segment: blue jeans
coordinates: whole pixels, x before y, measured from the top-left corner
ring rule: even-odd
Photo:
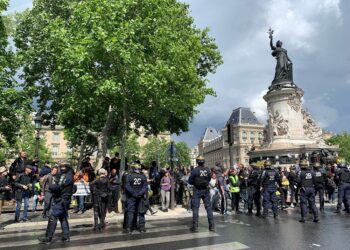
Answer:
[[[33,197],[33,207],[32,211],[35,212],[36,212],[37,207],[39,199],[39,195],[36,195],[36,193]]]
[[[84,200],[85,196],[76,196],[77,204],[76,211],[84,211],[85,209],[84,204]]]
[[[19,201],[17,199],[16,203],[15,220],[19,220],[21,207],[23,199],[24,202],[24,208],[23,215],[23,219],[28,219],[28,214],[29,200],[29,196],[28,192],[24,192],[22,196],[22,199],[22,200]]]

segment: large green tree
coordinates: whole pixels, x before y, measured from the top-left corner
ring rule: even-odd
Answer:
[[[26,89],[32,90],[33,95],[39,97],[39,105],[42,110],[48,109],[54,113],[58,113],[60,122],[68,130],[78,130],[79,134],[88,133],[97,137],[99,166],[107,153],[109,137],[115,136],[120,140],[122,159],[124,159],[127,137],[132,124],[136,131],[142,126],[147,133],[157,135],[161,130],[176,133],[188,130],[188,126],[196,111],[195,107],[203,102],[206,95],[215,93],[206,86],[208,73],[213,73],[222,60],[215,42],[208,34],[208,29],[201,30],[194,25],[187,5],[175,0],[91,0],[87,1],[73,0],[50,1],[44,0],[34,0],[32,10],[24,16],[17,29],[16,43],[23,67],[23,78],[26,84]]]
[[[327,140],[328,143],[332,145],[339,145],[340,150],[339,155],[339,156],[344,158],[347,162],[350,162],[350,134],[345,132],[334,136]]]
[[[179,166],[184,166],[189,167],[191,164],[190,154],[191,150],[188,146],[186,142],[179,142],[175,144],[176,150],[176,156],[177,160],[176,164]]]
[[[11,147],[14,142],[19,131],[18,129],[25,114],[29,111],[28,99],[25,94],[20,88],[20,84],[15,80],[16,68],[16,63],[15,56],[8,43],[8,31],[5,25],[5,18],[2,14],[6,9],[8,4],[8,0],[0,0],[0,148],[3,148],[7,146]]]
[[[157,137],[152,136],[147,143],[142,149],[142,162],[147,166],[151,166],[152,161],[157,161],[160,167],[164,167],[169,164],[169,145],[170,145],[166,140],[157,138]]]

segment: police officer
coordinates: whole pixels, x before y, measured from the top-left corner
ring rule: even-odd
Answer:
[[[60,173],[58,176],[58,182],[57,182],[61,189],[61,196],[66,207],[66,211],[68,211],[70,206],[71,200],[71,198],[73,194],[74,181],[73,176],[73,171],[67,162],[63,161],[60,165]]]
[[[263,214],[261,218],[266,218],[268,214],[268,210],[270,206],[271,204],[272,206],[273,213],[275,218],[279,217],[278,216],[278,199],[276,193],[277,188],[280,183],[280,176],[278,172],[271,167],[271,162],[267,160],[264,164],[265,168],[260,178],[261,187],[263,198]]]
[[[320,207],[320,211],[324,211],[324,193],[326,181],[326,177],[325,173],[320,170],[320,164],[321,163],[318,162],[314,163],[315,184],[315,197],[318,193],[319,197]]]
[[[300,164],[301,170],[298,175],[298,181],[300,189],[300,198],[301,216],[301,220],[300,218],[299,222],[304,223],[305,221],[305,216],[307,215],[308,209],[308,204],[311,209],[314,217],[314,221],[316,224],[319,220],[318,217],[318,213],[315,202],[315,186],[316,182],[315,175],[312,170],[308,167],[308,161],[305,159],[300,162]]]
[[[56,184],[51,184],[49,189],[52,194],[52,208],[47,227],[45,237],[39,237],[38,239],[41,243],[50,244],[52,240],[57,224],[58,219],[60,221],[62,232],[62,238],[61,238],[63,242],[69,242],[70,240],[69,224],[67,219],[68,217],[68,211],[66,206],[66,202],[63,196],[64,194],[61,192],[63,191],[62,187]]]
[[[336,213],[340,213],[342,205],[343,201],[344,202],[345,208],[347,211],[347,213],[350,213],[350,171],[344,160],[342,160],[340,164],[336,173],[336,178],[338,181],[338,201],[337,208],[335,212]]]
[[[133,172],[127,176],[127,180],[125,184],[126,194],[126,205],[127,219],[126,228],[122,231],[125,233],[131,233],[132,227],[133,227],[134,217],[138,215],[138,228],[141,233],[146,232],[145,225],[145,215],[146,211],[140,211],[142,203],[148,188],[147,179],[141,172],[141,165],[137,163],[130,164],[133,169]]]
[[[249,175],[248,180],[248,215],[252,214],[253,207],[253,203],[255,204],[257,212],[256,211],[256,216],[260,217],[261,215],[261,194],[259,185],[259,181],[261,173],[261,172],[260,168],[255,164],[257,163],[253,163],[251,164],[252,170]]]
[[[204,158],[202,156],[198,156],[196,160],[198,167],[194,168],[189,178],[188,183],[194,186],[193,191],[192,205],[193,217],[193,224],[191,228],[191,232],[198,232],[198,223],[199,211],[200,201],[202,198],[206,210],[209,224],[209,231],[215,231],[213,214],[211,205],[210,200],[209,183],[211,178],[211,173],[210,169],[204,166],[205,162]]]
[[[98,170],[99,178],[95,180],[91,183],[91,188],[93,201],[94,215],[94,230],[100,230],[104,228],[105,228],[105,220],[108,204],[110,189],[110,185],[109,180],[107,176],[107,170],[106,170],[102,168]]]

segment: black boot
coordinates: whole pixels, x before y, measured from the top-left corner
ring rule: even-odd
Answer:
[[[191,228],[190,229],[191,232],[198,232],[198,222],[194,222]]]
[[[62,236],[61,241],[64,242],[70,242],[70,237],[68,236]]]
[[[45,237],[40,237],[37,239],[41,242],[39,243],[46,244],[51,244],[52,239]]]
[[[299,222],[304,223],[305,223],[305,220],[303,216],[299,221]]]

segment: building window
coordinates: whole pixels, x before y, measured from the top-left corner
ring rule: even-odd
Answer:
[[[255,135],[254,131],[251,131],[250,134],[250,139],[254,139],[253,140],[255,139]]]
[[[243,142],[246,142],[247,138],[247,133],[244,129],[242,132],[242,138]]]
[[[59,142],[60,140],[60,136],[59,138],[60,134],[55,132],[54,134],[53,132],[53,137],[52,141],[55,142]]]
[[[53,157],[55,157],[59,156],[59,145],[52,145],[52,147],[51,152]]]

